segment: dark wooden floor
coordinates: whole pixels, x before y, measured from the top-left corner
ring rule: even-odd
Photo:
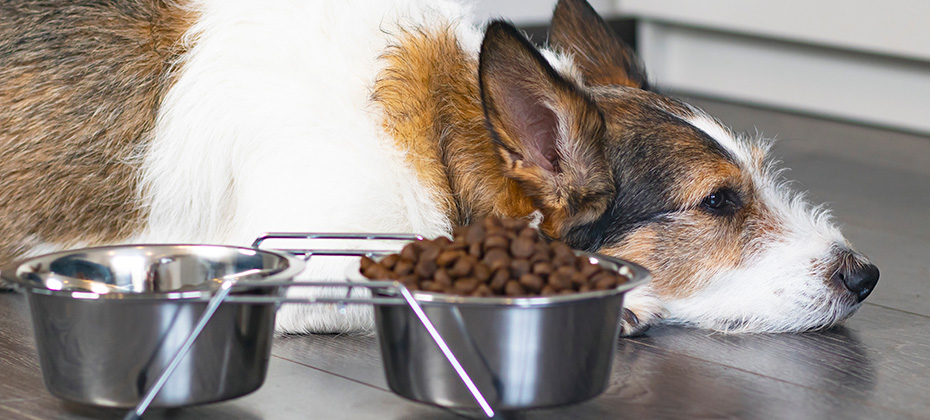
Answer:
[[[782,139],[774,151],[792,170],[788,176],[799,181],[798,188],[809,190],[814,201],[828,202],[850,239],[882,268],[882,280],[861,311],[842,326],[827,331],[801,334],[755,335],[722,335],[700,330],[668,326],[651,329],[644,338],[620,339],[610,387],[601,397],[577,405],[517,413],[513,417],[529,419],[676,418],[821,419],[930,419],[930,210],[930,138],[849,125],[707,101],[696,102],[740,131],[759,132]],[[356,419],[463,418],[458,414],[406,401],[389,392],[383,374],[375,337],[325,335],[276,338],[268,379],[259,391],[234,401],[186,409],[150,412],[145,418],[210,419]],[[125,411],[78,406],[57,399],[44,390],[22,295],[0,293],[0,419],[72,419],[121,418]]]

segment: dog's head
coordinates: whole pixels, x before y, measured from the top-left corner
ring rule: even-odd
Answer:
[[[649,268],[653,275],[652,288],[669,309],[673,319],[723,331],[797,331],[829,326],[851,315],[877,283],[878,270],[852,248],[823,209],[811,206],[787,189],[767,155],[769,142],[736,135],[700,110],[648,90],[645,74],[637,59],[584,0],[562,0],[554,10],[549,50],[538,50],[510,25],[499,22],[489,25],[480,53],[479,76],[483,108],[507,177],[514,179],[543,215],[540,227],[547,236],[564,240],[572,246],[632,260]]]

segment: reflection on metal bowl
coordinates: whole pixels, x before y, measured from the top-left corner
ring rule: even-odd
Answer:
[[[591,255],[599,264],[618,271],[631,280],[611,290],[547,297],[511,298],[500,297],[476,298],[418,292],[413,295],[491,406],[498,410],[514,410],[576,403],[595,397],[604,391],[608,381],[619,332],[623,297],[627,291],[648,281],[649,275],[644,268],[621,260],[597,255]],[[396,393],[408,399],[453,408],[478,409],[478,404],[410,308],[402,305],[378,305],[375,310],[378,333],[389,387]]]
[[[38,354],[45,383],[50,392],[63,399],[98,406],[133,407],[141,400],[191,333],[207,306],[205,299],[226,279],[273,281],[290,279],[302,270],[304,261],[276,253],[246,248],[204,245],[134,245],[83,249],[46,255],[19,263],[15,269],[2,271],[3,278],[16,284],[25,292],[32,316]],[[155,407],[176,407],[225,400],[252,392],[263,384],[270,354],[276,308],[274,304],[223,303],[152,403]],[[235,292],[261,296],[279,296],[280,288],[271,287]]]

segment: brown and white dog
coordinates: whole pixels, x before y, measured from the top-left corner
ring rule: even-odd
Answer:
[[[171,242],[244,244],[266,231],[406,231],[434,237],[486,214],[535,219],[546,237],[561,239],[576,248],[632,259],[651,269],[654,282],[628,295],[624,332],[634,334],[663,318],[721,331],[772,332],[814,329],[832,325],[850,316],[878,282],[878,270],[852,248],[823,211],[788,191],[766,155],[769,143],[736,135],[696,108],[650,91],[639,63],[584,0],[561,0],[555,8],[549,48],[537,49],[509,24],[494,21],[482,31],[472,26],[465,7],[444,0],[338,1],[171,0],[69,1],[8,0],[0,10],[0,263],[56,249],[110,243]],[[279,332],[360,330],[371,326],[369,308],[359,307],[344,313],[312,305],[285,307],[278,315]],[[344,268],[335,263],[314,267],[314,276],[344,277]]]

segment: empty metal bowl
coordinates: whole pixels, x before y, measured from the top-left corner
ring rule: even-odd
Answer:
[[[46,386],[52,394],[67,400],[101,406],[134,407],[151,387],[192,331],[207,306],[206,300],[225,278],[266,281],[289,280],[303,269],[303,261],[286,255],[256,249],[206,245],[132,245],[83,249],[46,255],[22,262],[0,274],[25,292],[32,316],[38,355]],[[156,407],[176,407],[225,400],[252,392],[263,384],[270,354],[276,308],[275,304],[223,303],[151,404]],[[251,296],[280,296],[281,287],[257,287],[232,294],[247,293]]]
[[[579,254],[589,256],[591,261],[625,275],[629,281],[611,290],[547,297],[508,298],[502,297],[477,298],[418,292],[413,295],[486,400],[497,410],[516,410],[581,402],[599,395],[607,386],[618,338],[623,298],[627,291],[648,281],[649,275],[646,269],[622,260],[593,254]],[[409,306],[403,305],[376,305],[375,312],[386,376],[390,387],[395,393],[412,400],[451,408],[478,409],[479,405]],[[375,292],[382,296],[392,296],[390,289]]]

